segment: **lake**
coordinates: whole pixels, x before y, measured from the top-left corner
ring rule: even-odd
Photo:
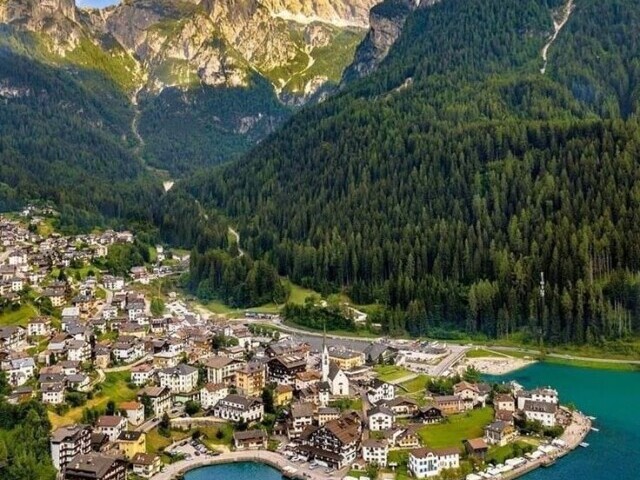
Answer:
[[[620,372],[572,367],[543,363],[538,363],[503,377],[492,377],[492,380],[515,380],[528,388],[550,385],[559,391],[562,404],[573,403],[586,414],[597,418],[593,425],[601,431],[589,433],[586,441],[591,445],[587,448],[578,448],[550,468],[537,470],[522,478],[529,480],[623,480],[640,479],[640,455],[637,450],[640,445],[640,416],[637,411],[640,406],[640,372]]]
[[[282,480],[283,477],[279,471],[269,466],[262,464],[250,462],[241,462],[237,463],[214,465],[193,470],[185,474],[185,480],[244,480],[252,479],[257,480]]]

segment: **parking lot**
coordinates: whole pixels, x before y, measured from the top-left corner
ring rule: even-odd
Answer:
[[[165,452],[171,455],[178,455],[182,456],[186,459],[196,458],[211,454],[208,448],[199,441],[191,439],[186,439],[171,445],[165,449]]]

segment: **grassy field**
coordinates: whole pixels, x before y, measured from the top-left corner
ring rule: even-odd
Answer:
[[[117,404],[135,399],[137,391],[129,388],[128,383],[130,372],[114,372],[112,373],[107,373],[105,381],[100,386],[100,392],[96,393],[93,399],[87,401],[86,405],[79,407],[70,409],[65,415],[60,416],[50,411],[49,416],[51,422],[54,428],[63,425],[77,423],[81,420],[83,408],[95,408],[104,409],[109,400],[113,400]]]
[[[29,320],[37,316],[38,314],[37,310],[30,304],[23,304],[18,310],[14,311],[10,309],[0,314],[0,326],[11,326],[15,325],[26,326]]]
[[[495,464],[502,463],[507,459],[520,456],[535,449],[535,445],[530,442],[518,440],[519,441],[502,446],[495,446],[490,448],[486,458],[486,462],[494,462]]]
[[[489,407],[449,416],[443,424],[428,425],[420,429],[418,433],[423,443],[428,446],[434,448],[451,447],[458,447],[462,448],[462,442],[466,439],[475,438],[483,436],[483,428],[493,420],[493,410]]]
[[[500,357],[509,356],[511,355],[498,353],[494,351],[480,348],[467,351],[466,356],[468,358],[477,358],[496,357]]]
[[[406,382],[401,383],[400,386],[404,388],[408,394],[414,394],[418,393],[424,395],[426,385],[429,379],[428,375],[420,374],[415,378]]]
[[[373,367],[375,372],[378,374],[378,377],[381,381],[388,382],[396,380],[411,374],[412,372],[401,367],[393,365],[377,365]]]

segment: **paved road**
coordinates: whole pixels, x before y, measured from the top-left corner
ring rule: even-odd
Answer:
[[[133,367],[146,362],[151,361],[152,357],[149,355],[145,355],[145,356],[138,360],[130,364],[125,365],[121,366],[104,369],[104,372],[109,373],[114,372],[118,372],[127,371],[131,369]]]

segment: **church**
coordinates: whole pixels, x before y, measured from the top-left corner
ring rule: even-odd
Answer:
[[[328,385],[328,390],[332,396],[349,396],[349,380],[346,375],[335,362],[330,362],[328,349],[326,345],[326,334],[323,343],[323,348],[321,364],[322,379],[322,383]]]

